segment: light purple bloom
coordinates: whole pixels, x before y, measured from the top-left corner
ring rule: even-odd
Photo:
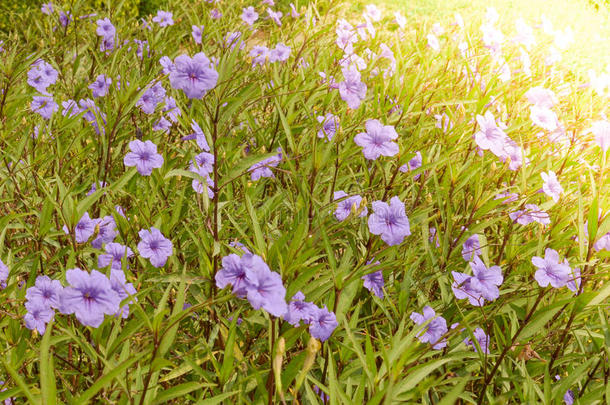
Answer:
[[[96,34],[101,37],[105,38],[110,37],[114,37],[116,33],[116,30],[114,26],[111,22],[109,18],[105,17],[107,18],[102,19],[98,19],[96,22],[97,25]]]
[[[282,62],[287,60],[290,56],[291,48],[282,43],[278,43],[274,49],[269,51],[269,61],[273,63],[274,62]]]
[[[152,127],[153,131],[162,131],[166,133],[169,133],[169,129],[171,128],[171,122],[164,117],[161,117],[159,120],[154,123]]]
[[[127,259],[133,257],[134,255],[133,251],[128,247],[118,243],[113,242],[107,243],[104,247],[106,253],[98,255],[98,266],[100,269],[106,267],[110,264],[112,269],[122,269],[122,259],[125,258]],[[126,267],[129,268],[128,264]]]
[[[354,195],[347,198],[348,194],[343,191],[336,191],[333,196],[335,200],[342,199],[342,201],[338,202],[337,208],[334,213],[337,220],[342,221],[346,219],[352,213],[352,209],[356,214],[357,212],[359,217],[363,217],[368,214],[368,210],[365,205],[359,213],[358,212],[361,207],[362,197],[359,195]]]
[[[191,165],[190,171],[198,174],[205,179],[206,186],[204,189],[204,184],[198,179],[192,179],[192,188],[196,193],[201,194],[207,189],[208,196],[211,200],[214,196],[214,190],[213,192],[214,183],[213,179],[209,176],[209,172],[206,167],[202,167],[194,165]]]
[[[232,293],[243,299],[246,295],[247,282],[246,281],[246,269],[241,260],[240,256],[234,254],[230,254],[222,258],[222,267],[215,275],[216,286],[221,289],[225,288],[228,284],[232,286]]]
[[[398,138],[398,135],[392,125],[383,125],[378,119],[368,119],[365,125],[366,132],[357,134],[354,138],[354,142],[363,148],[363,153],[365,158],[371,160],[375,160],[381,156],[394,156],[400,151],[397,143],[392,141]]]
[[[243,9],[243,11],[241,15],[241,19],[246,23],[251,26],[252,26],[259,16],[258,14],[252,6]]]
[[[292,3],[290,3],[291,13],[291,17],[294,18],[298,18],[300,15],[296,9],[295,5]]]
[[[160,82],[155,82],[152,86],[145,91],[141,97],[136,103],[136,106],[140,107],[143,112],[147,114],[151,114],[154,113],[156,107],[164,98],[166,94],[165,90]],[[170,70],[170,75],[174,72]]]
[[[60,308],[60,299],[63,289],[63,287],[58,280],[52,280],[46,275],[36,277],[35,285],[26,290],[26,299],[31,302],[38,302],[47,307],[58,309]]]
[[[477,256],[481,255],[481,252],[479,240],[479,234],[474,234],[465,241],[463,245],[462,252],[462,256],[466,262],[473,260]]]
[[[210,17],[213,19],[220,19],[222,17],[222,13],[217,9],[212,9],[210,12]]]
[[[9,273],[9,269],[0,258],[0,288],[2,289],[6,288]]]
[[[525,204],[525,210],[517,210],[513,212],[509,213],[509,217],[514,221],[522,225],[527,225],[533,222],[537,222],[546,225],[550,224],[550,219],[548,213],[540,209],[537,205],[533,204]]]
[[[72,20],[72,15],[70,11],[69,10],[66,14],[64,11],[59,11],[59,20],[61,25],[65,28]]]
[[[571,273],[566,285],[569,290],[573,292],[578,294],[580,288],[581,282],[581,273],[579,268],[574,268],[571,272]],[[569,265],[567,259],[565,259],[564,262],[565,265]]]
[[[167,56],[164,56],[159,59],[159,63],[161,64],[162,68],[162,73],[166,75],[171,73],[170,72],[175,69],[175,67],[172,60]],[[163,92],[164,94],[164,89]]]
[[[194,55],[192,58],[187,55],[180,55],[174,60],[175,70],[170,73],[170,82],[173,88],[183,90],[188,98],[196,98],[201,99],[207,92],[216,86],[218,78],[218,72],[214,69],[212,64],[205,54],[200,52]]]
[[[375,235],[381,235],[382,240],[391,246],[401,244],[405,237],[411,235],[408,217],[406,216],[404,203],[396,196],[390,199],[390,204],[382,201],[376,201],[372,203],[374,213],[369,216],[368,223],[369,231]]]
[[[575,398],[573,391],[568,389],[564,395],[563,398],[564,403],[567,405],[573,405]]]
[[[557,102],[556,96],[552,91],[539,86],[537,86],[529,89],[525,94],[526,97],[530,103],[539,107],[549,109],[553,107]]]
[[[288,310],[284,316],[284,320],[297,328],[302,320],[303,322],[308,325],[319,308],[311,302],[304,301],[305,297],[301,291],[298,291],[292,298],[291,302],[288,305]]]
[[[251,174],[251,180],[256,181],[263,177],[267,177],[271,178],[275,177],[270,167],[277,167],[279,163],[282,159],[281,149],[278,148],[279,153],[278,154],[262,160],[258,162],[251,166],[248,170]]]
[[[257,64],[262,66],[266,61],[269,55],[269,49],[265,46],[260,46],[256,45],[249,51],[249,56],[252,57],[252,65],[256,67]]]
[[[357,109],[366,96],[367,86],[361,82],[361,75],[356,69],[350,68],[343,69],[344,81],[338,84],[338,87],[342,100],[346,101],[350,109]]]
[[[54,12],[53,3],[50,1],[46,3],[43,3],[41,7],[41,11],[43,14],[50,15]]]
[[[417,325],[421,325],[430,320],[424,330],[420,332],[417,336],[420,342],[425,343],[430,343],[435,350],[444,348],[447,344],[446,339],[441,340],[442,336],[449,331],[448,330],[446,320],[441,316],[436,316],[434,309],[429,306],[425,306],[423,309],[422,314],[415,312],[411,312],[410,319],[414,321]]]
[[[468,298],[469,302],[474,306],[483,306],[486,300],[493,301],[499,297],[499,291],[498,287],[503,283],[503,277],[499,266],[492,266],[487,268],[480,258],[475,256],[474,260],[470,264],[474,275],[470,276],[466,274],[457,272],[452,272],[455,281],[452,285],[453,291],[457,299],[463,299]]]
[[[560,196],[563,192],[563,189],[557,178],[555,173],[553,171],[549,171],[548,174],[544,172],[541,173],[541,176],[544,182],[542,189],[546,195],[551,196],[556,203],[559,200]]]
[[[383,286],[384,288],[384,282],[383,275],[381,270],[375,272],[367,274],[361,277],[364,281],[363,286],[375,294],[378,298],[383,299],[384,297]]]
[[[97,191],[99,186],[100,189],[106,187],[108,184],[105,182],[101,181],[97,181],[97,182],[92,183],[91,188],[87,193],[87,196],[91,195]]]
[[[399,170],[404,173],[408,171],[412,171],[416,169],[421,167],[423,163],[423,159],[421,153],[422,152],[417,151],[415,155],[412,159],[410,159],[408,163],[400,167]],[[419,179],[421,175],[418,174],[414,176],[415,181]]]
[[[137,247],[139,253],[142,257],[150,259],[151,264],[155,267],[159,268],[164,266],[169,256],[171,256],[173,252],[173,245],[171,241],[163,236],[163,235],[156,227],[151,227],[150,230],[141,229],[138,233],[141,240],[138,244]]]
[[[95,82],[91,83],[88,88],[92,90],[93,98],[103,97],[108,93],[110,86],[112,82],[112,79],[107,77],[104,75],[98,75]]]
[[[26,315],[24,317],[25,324],[28,329],[32,330],[36,329],[41,335],[44,335],[46,329],[46,325],[53,319],[55,314],[54,310],[49,307],[38,301],[29,301],[25,303],[25,307],[27,311]]]
[[[138,171],[141,175],[148,176],[152,173],[153,168],[160,168],[163,164],[164,161],[162,156],[157,153],[157,146],[150,140],[143,142],[139,140],[130,141],[129,146],[131,151],[126,154],[124,158],[124,164],[129,167],[136,166]]]
[[[312,337],[316,338],[323,342],[327,340],[338,326],[335,313],[330,311],[326,307],[322,308],[317,308],[313,314],[311,319],[309,331]]]
[[[53,97],[41,96],[33,96],[33,100],[31,103],[31,107],[32,111],[37,113],[46,119],[50,119],[53,113],[58,110],[58,104],[54,101]]]
[[[507,136],[501,128],[496,123],[493,114],[489,111],[487,111],[484,116],[478,115],[476,116],[476,120],[481,130],[475,133],[475,141],[480,148],[484,150],[490,150],[497,156],[504,156],[504,146]]]
[[[600,121],[593,122],[592,127],[588,130],[594,134],[595,140],[602,150],[604,152],[606,152],[610,146],[610,122],[604,120]]]
[[[202,43],[202,38],[204,27],[203,25],[200,26],[192,25],[192,36],[195,42],[195,43],[200,44]]]
[[[270,8],[267,8],[267,13],[269,16],[269,18],[273,20],[278,26],[282,26],[281,19],[283,13],[279,11],[274,11]]]
[[[473,332],[473,334],[479,345],[481,349],[484,353],[489,354],[489,336],[485,334],[484,330],[480,328],[476,328]],[[465,344],[473,347],[476,353],[477,349],[474,343],[470,338],[466,338],[464,341]]]
[[[164,27],[173,25],[174,24],[173,17],[173,13],[171,12],[166,11],[158,10],[157,15],[153,17],[152,21],[159,24],[160,27]]]
[[[285,299],[286,290],[282,283],[281,275],[276,272],[271,271],[259,256],[245,254],[241,257],[246,266],[245,279],[247,285],[246,292],[246,297],[254,309],[258,309],[262,308],[271,314],[277,317],[281,317],[287,312],[288,308]]]
[[[111,271],[110,280],[111,288],[115,291],[119,298],[120,302],[124,300],[130,296],[134,296],[137,292],[135,288],[132,283],[127,283],[126,278],[124,272],[120,269],[116,269],[112,268]],[[120,307],[116,313],[116,317],[120,316],[125,319],[129,316],[129,304],[133,303],[133,301],[130,301],[121,308]]]
[[[96,225],[97,226],[100,221],[99,219],[91,219],[88,213],[86,211],[77,224],[75,228],[75,239],[77,243],[83,243],[88,241],[90,237],[94,234]]]
[[[324,138],[325,135],[329,141],[333,138],[339,127],[339,118],[335,115],[331,113],[328,113],[323,116],[318,116],[317,120],[322,126],[317,133],[318,138]]]
[[[535,279],[541,287],[546,287],[550,284],[553,288],[559,288],[565,286],[572,277],[573,279],[571,267],[566,262],[560,262],[560,260],[558,252],[550,248],[545,248],[545,258],[535,256],[532,258],[532,262],[538,269],[534,276]]]
[[[118,234],[116,230],[116,224],[114,218],[109,215],[104,217],[98,222],[99,226],[99,231],[97,236],[91,243],[94,248],[100,249],[103,244],[112,242]]]
[[[58,72],[48,63],[40,59],[33,63],[30,69],[27,74],[28,78],[27,83],[43,94],[48,94],[46,90],[48,86],[49,86],[55,83],[58,77]]]
[[[65,314],[75,314],[77,319],[85,326],[99,327],[103,321],[105,314],[112,315],[116,314],[119,309],[120,298],[116,292],[112,288],[110,280],[103,274],[93,269],[90,274],[77,268],[74,268],[66,271],[66,280],[70,286],[65,288],[61,296],[61,307],[60,311]]]
[[[70,117],[72,117],[79,114],[81,111],[78,105],[75,100],[70,99],[62,102],[63,112],[62,110],[62,115],[65,116],[69,114]]]
[[[530,118],[534,124],[550,132],[555,131],[559,125],[559,122],[556,114],[551,110],[547,108],[536,105],[530,107]]]

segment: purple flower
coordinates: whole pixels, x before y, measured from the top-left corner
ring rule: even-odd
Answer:
[[[311,302],[304,301],[305,297],[301,291],[298,291],[292,298],[291,302],[288,305],[288,310],[284,316],[284,320],[297,328],[302,320],[306,324],[310,323],[315,313],[317,312],[318,308],[316,305]]]
[[[110,37],[114,37],[116,33],[116,30],[114,26],[109,19],[110,18],[106,18],[102,19],[98,19],[96,22],[97,25],[96,34],[101,37],[106,38]]]
[[[330,311],[325,307],[323,308],[318,308],[313,312],[312,317],[310,323],[309,331],[312,337],[316,338],[323,342],[327,340],[338,326],[335,313]]]
[[[278,148],[279,153],[278,154],[262,160],[256,163],[249,168],[248,171],[251,172],[251,180],[256,181],[263,177],[267,177],[271,178],[275,177],[270,167],[276,167],[282,159],[281,149]]]
[[[95,82],[91,83],[88,88],[92,90],[93,98],[103,97],[107,94],[113,79],[107,77],[104,75],[98,75]]]
[[[77,224],[75,228],[75,241],[78,243],[84,243],[88,241],[91,236],[95,233],[95,228],[101,220],[97,219],[91,219],[88,213],[86,211]]]
[[[446,340],[441,341],[441,337],[448,331],[446,320],[441,316],[437,317],[434,309],[429,306],[425,306],[423,309],[423,315],[416,312],[411,312],[410,319],[414,321],[417,325],[421,325],[430,320],[426,327],[417,336],[420,342],[432,344],[433,349],[443,349],[447,344]]]
[[[40,59],[38,59],[34,64],[33,62],[32,67],[27,74],[28,78],[27,83],[43,94],[48,94],[46,90],[48,86],[49,86],[55,83],[58,77],[58,72],[48,63]]]
[[[182,113],[179,107],[178,107],[174,98],[167,96],[169,97],[165,97],[165,105],[162,110],[162,111],[166,113],[167,116],[171,122],[176,123],[178,122],[178,118]]]
[[[518,200],[519,196],[517,193],[511,193],[507,191],[506,192],[498,193],[494,199],[496,200],[499,199],[505,199],[501,202],[504,204],[508,204],[512,202],[514,202]]]
[[[110,51],[114,48],[115,44],[115,40],[113,36],[105,36],[107,37],[102,37],[102,39],[100,43],[100,52],[105,52]]]
[[[473,334],[483,352],[489,355],[489,336],[486,335],[483,329],[477,327],[473,332]],[[466,338],[464,341],[465,344],[474,348],[475,352],[478,351],[474,343],[470,338]]]
[[[560,261],[558,252],[550,248],[546,248],[544,259],[540,257],[535,256],[532,258],[532,262],[538,269],[534,276],[535,279],[541,287],[546,287],[550,284],[553,288],[559,288],[565,286],[572,277],[573,279],[571,267],[566,262],[561,263]]]
[[[43,3],[41,7],[41,11],[43,14],[50,15],[54,12],[53,4],[50,0],[48,3]]]
[[[335,115],[331,113],[328,113],[323,116],[318,116],[317,120],[322,126],[317,133],[318,138],[324,138],[325,135],[329,141],[333,138],[339,127],[339,118]]]
[[[514,221],[522,225],[527,225],[533,222],[537,222],[545,225],[550,224],[550,220],[549,216],[546,212],[541,210],[537,205],[533,204],[525,204],[525,210],[517,210],[513,212],[509,213],[509,217]]]
[[[493,114],[489,111],[487,111],[484,116],[478,115],[476,116],[476,120],[480,128],[480,130],[474,135],[475,141],[480,148],[484,150],[490,150],[497,156],[504,156],[504,146],[507,136],[501,128],[496,123]]]
[[[348,194],[341,190],[333,193],[334,200],[343,199],[338,204],[337,208],[334,213],[337,220],[342,221],[346,219],[352,213],[352,209],[359,217],[363,217],[368,214],[368,210],[365,205],[360,212],[360,205],[361,207],[362,197],[359,195],[354,195],[347,198]]]
[[[65,314],[75,314],[77,319],[85,326],[99,327],[104,319],[104,314],[113,315],[119,310],[120,298],[116,292],[112,288],[110,280],[103,274],[93,269],[90,273],[77,268],[66,270],[66,279],[70,286],[65,288],[61,296],[61,307],[60,311]]]
[[[111,271],[110,280],[111,288],[115,291],[119,298],[119,302],[120,302],[131,296],[135,295],[137,292],[135,288],[132,283],[127,283],[126,278],[124,272],[120,269],[112,269]],[[127,318],[129,314],[129,304],[134,303],[130,301],[126,304],[116,312],[116,316],[122,316],[122,318]]]
[[[191,166],[191,171],[200,173],[203,173],[202,176],[209,174],[213,171],[214,161],[214,155],[206,152],[203,152],[197,155],[196,155],[193,163]]]
[[[603,120],[605,121],[599,121],[593,122],[592,127],[588,130],[595,135],[595,140],[602,150],[604,152],[606,152],[610,146],[610,122]]]
[[[196,193],[201,194],[207,189],[208,196],[211,200],[214,196],[214,190],[213,192],[214,183],[213,179],[209,176],[209,172],[206,167],[200,167],[195,165],[191,165],[190,171],[198,174],[205,179],[205,183],[208,183],[205,189],[204,184],[198,179],[192,179],[192,188]]]
[[[378,298],[383,299],[384,297],[383,286],[384,288],[384,282],[383,275],[381,270],[375,272],[367,274],[361,277],[364,281],[363,286],[375,294]]]
[[[563,398],[564,403],[567,405],[573,405],[575,398],[573,391],[568,389],[564,395]]]
[[[271,314],[277,317],[281,317],[287,312],[288,308],[285,299],[286,290],[282,283],[281,275],[276,272],[271,271],[259,256],[244,254],[241,260],[246,262],[245,280],[247,285],[246,290],[246,297],[254,309],[258,309],[262,308]]]
[[[204,133],[200,126],[198,125],[193,118],[191,125],[191,129],[195,132],[181,139],[188,140],[195,139],[200,149],[204,151],[209,152],[210,148]]]
[[[471,261],[475,257],[481,255],[481,251],[480,247],[479,236],[478,234],[474,234],[466,240],[464,244],[463,243],[462,256],[466,262]]]
[[[99,249],[101,248],[103,244],[112,242],[118,234],[116,230],[116,223],[113,217],[109,215],[99,220],[99,231],[97,236],[91,243],[94,248]]]
[[[38,302],[47,307],[58,309],[60,308],[60,299],[63,289],[63,287],[58,280],[52,280],[47,276],[38,276],[35,281],[35,285],[26,290],[26,299],[30,302]]]
[[[66,14],[64,11],[59,11],[59,20],[61,25],[65,28],[72,20],[72,15],[70,11],[69,10]]]
[[[282,43],[278,43],[274,49],[269,52],[269,61],[273,63],[274,62],[281,62],[285,61],[289,58],[291,50],[291,48]]]
[[[552,108],[557,102],[556,96],[552,91],[539,86],[537,86],[529,89],[525,94],[526,97],[531,104],[536,105],[542,108]]]
[[[156,16],[152,18],[152,21],[159,24],[160,27],[164,27],[173,25],[174,24],[172,12],[171,12],[159,10],[158,11]]]
[[[268,56],[269,56],[269,49],[265,46],[260,46],[256,45],[249,51],[249,56],[253,58],[252,61],[252,65],[256,67],[257,64],[262,66],[266,61]]]
[[[92,183],[91,188],[87,193],[87,196],[89,196],[96,192],[98,190],[98,186],[100,189],[106,187],[108,184],[105,182],[101,181],[97,181],[97,182]]]
[[[25,324],[28,329],[32,330],[36,329],[42,336],[45,332],[47,323],[49,323],[54,317],[55,311],[49,307],[45,305],[41,302],[37,301],[29,301],[25,303],[25,307],[27,311],[26,315],[24,317]]]
[[[159,62],[161,65],[163,69],[162,68],[162,73],[166,75],[171,73],[171,71],[175,69],[175,67],[171,59],[167,56],[164,56],[160,58]],[[165,94],[165,92],[163,89],[163,94]],[[156,107],[156,102],[155,105]]]
[[[269,16],[269,18],[273,20],[278,26],[282,26],[281,19],[283,13],[279,11],[274,11],[270,8],[267,8],[267,13]]]
[[[126,154],[124,158],[124,164],[129,167],[136,166],[138,171],[141,175],[148,176],[152,173],[153,168],[160,168],[163,164],[164,161],[162,156],[157,153],[157,146],[149,140],[143,142],[139,140],[130,141],[129,146],[131,151]]]
[[[161,83],[156,81],[149,89],[147,89],[141,97],[136,103],[136,106],[140,107],[143,112],[147,114],[151,114],[154,113],[156,106],[164,99],[166,92]],[[170,70],[170,75],[172,73]]]
[[[218,78],[218,74],[205,54],[200,52],[196,54],[192,58],[187,55],[180,55],[174,60],[175,70],[170,73],[170,82],[173,88],[183,90],[188,98],[195,98],[202,99],[206,92],[210,90],[216,86]]]
[[[106,244],[104,248],[106,252],[105,254],[100,254],[98,257],[98,266],[100,269],[106,267],[110,264],[112,269],[121,269],[122,267],[121,262],[124,257],[127,259],[134,256],[133,251],[128,247],[118,243],[112,242]],[[129,268],[128,264],[126,267]]]
[[[422,166],[423,162],[421,152],[417,151],[414,157],[406,164],[401,166],[399,169],[401,172],[406,173],[407,171],[411,171],[416,169]],[[415,180],[419,179],[421,175],[418,174],[414,176]]]
[[[581,284],[581,273],[579,268],[574,268],[571,272],[569,280],[568,280],[566,285],[568,289],[577,294],[578,294],[579,289]],[[564,262],[565,265],[569,265],[567,259],[565,259]]]
[[[469,263],[473,271],[473,277],[463,273],[452,272],[455,282],[451,285],[457,299],[461,299],[468,298],[470,303],[474,306],[483,306],[486,300],[493,301],[499,297],[499,291],[498,287],[503,283],[503,278],[500,266],[491,266],[488,269],[479,257],[475,256],[473,261]]]
[[[213,19],[220,19],[222,17],[222,13],[217,9],[212,9],[210,12],[210,17]]]
[[[215,276],[216,286],[221,289],[225,288],[228,285],[233,286],[232,293],[243,299],[246,295],[247,283],[245,279],[246,275],[246,268],[241,261],[241,258],[235,254],[230,254],[222,258],[222,267]]]
[[[541,176],[544,182],[542,189],[544,193],[553,198],[556,203],[563,192],[563,189],[561,185],[558,181],[556,175],[553,171],[549,171],[548,174],[544,172],[541,173]]]
[[[390,204],[382,201],[376,201],[372,203],[374,213],[369,216],[368,223],[369,231],[375,235],[381,235],[382,240],[391,246],[398,245],[403,241],[405,237],[411,235],[408,217],[406,216],[404,203],[396,196],[390,199]]]
[[[41,96],[34,96],[31,103],[31,107],[32,111],[37,113],[46,119],[50,119],[53,113],[58,110],[58,104],[54,101],[53,97]]]
[[[258,14],[252,6],[243,9],[243,11],[241,15],[241,19],[246,23],[251,26],[252,26],[259,16]]]
[[[64,108],[61,115],[65,116],[69,114],[70,117],[72,117],[79,114],[81,111],[76,101],[75,101],[71,99],[62,102],[62,107]]]
[[[200,26],[192,25],[192,36],[195,42],[195,43],[200,44],[202,43],[202,37],[204,28],[204,24]]]
[[[366,159],[375,160],[381,156],[395,156],[399,151],[398,144],[391,141],[399,137],[393,126],[387,125],[384,126],[378,119],[368,119],[365,125],[367,132],[357,134],[354,139],[355,143],[363,148],[363,153]]]
[[[156,227],[151,227],[150,230],[141,229],[138,233],[141,240],[137,246],[138,251],[141,256],[145,258],[149,258],[151,263],[154,267],[159,268],[164,266],[169,256],[171,256],[173,252],[173,245],[171,241],[163,236],[163,235]]]
[[[530,107],[530,118],[534,124],[550,132],[555,131],[559,125],[558,119],[556,114],[551,110],[547,108],[535,105]]]
[[[297,12],[295,5],[292,3],[290,3],[291,13],[291,17],[293,18],[297,18],[301,15]]]
[[[7,284],[8,274],[9,276],[9,270],[8,265],[7,267],[1,259],[0,260],[0,288],[2,289],[6,288]]]
[[[100,131],[98,124],[98,117],[105,125],[106,121],[106,115],[100,111],[100,109],[96,106],[94,101],[90,99],[80,99],[79,102],[80,112],[84,112],[83,118],[93,126],[98,135]]]
[[[166,133],[169,133],[169,128],[171,128],[171,122],[164,117],[161,117],[159,120],[154,123],[152,127],[153,131],[162,131]]]
[[[351,68],[343,69],[344,81],[338,84],[338,87],[342,100],[346,102],[351,109],[357,109],[366,96],[367,86],[361,82],[361,78],[360,73],[355,69]]]

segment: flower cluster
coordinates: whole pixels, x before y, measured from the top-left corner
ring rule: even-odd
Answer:
[[[276,272],[271,271],[268,266],[260,256],[245,252],[241,257],[235,254],[230,254],[222,258],[222,267],[215,277],[217,287],[221,289],[231,285],[233,293],[240,298],[247,298],[254,309],[263,309],[273,316],[282,317],[293,326],[298,326],[301,320],[310,326],[310,332],[312,336],[323,341],[328,339],[338,325],[335,315],[326,308],[319,308],[313,303],[304,301],[305,297],[302,292],[295,293],[289,305],[285,299],[286,290],[282,282],[281,276]]]
[[[456,298],[461,300],[467,298],[472,306],[483,306],[486,300],[493,301],[499,297],[499,291],[498,287],[503,283],[503,278],[500,266],[492,266],[488,268],[478,256],[475,256],[472,262],[469,263],[473,271],[473,276],[467,274],[453,271],[452,274],[455,281],[452,285],[452,289]]]

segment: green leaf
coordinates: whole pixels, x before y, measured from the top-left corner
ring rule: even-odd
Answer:
[[[54,321],[50,321],[46,327],[45,333],[43,336],[40,347],[40,383],[42,395],[42,401],[44,405],[56,405],[56,383],[55,379],[53,361],[50,344]]]
[[[152,403],[155,405],[167,403],[169,401],[181,397],[185,395],[201,388],[205,386],[205,383],[191,382],[187,382],[176,386],[161,392],[155,399]]]

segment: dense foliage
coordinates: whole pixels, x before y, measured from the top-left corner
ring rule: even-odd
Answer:
[[[551,20],[517,21],[509,33],[498,28],[500,16],[491,8],[482,21],[462,19],[421,27],[415,19],[371,4],[353,9],[333,1],[210,1],[200,2],[167,1],[167,7],[140,21],[120,8],[101,8],[93,15],[89,2],[48,3],[19,17],[30,23],[16,29],[20,34],[0,37],[0,329],[0,400],[17,403],[311,403],[610,403],[609,267],[610,229],[606,178],[610,125],[606,116],[610,89],[610,72],[591,72],[586,82],[561,63],[561,55],[577,45],[568,27],[553,27]]]

